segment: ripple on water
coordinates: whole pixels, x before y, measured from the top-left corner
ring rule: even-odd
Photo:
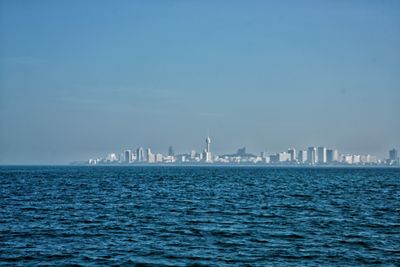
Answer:
[[[0,263],[15,265],[81,265],[170,266],[293,265],[357,266],[362,265],[400,265],[400,169],[363,169],[251,168],[181,167],[0,167]]]

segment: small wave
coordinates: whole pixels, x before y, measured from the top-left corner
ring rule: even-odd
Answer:
[[[283,239],[304,239],[305,237],[305,236],[297,234],[272,234],[270,235],[272,238]]]
[[[251,238],[250,241],[251,242],[257,243],[261,243],[266,244],[264,243],[268,243],[270,242],[266,239],[255,238]]]
[[[361,247],[366,248],[371,248],[370,244],[364,241],[358,240],[340,240],[339,243],[348,245]]]
[[[217,237],[232,237],[241,236],[244,234],[236,232],[232,232],[217,230],[213,230],[215,231],[211,231],[210,234]]]
[[[235,248],[243,246],[242,244],[235,242],[236,243],[230,242],[217,241],[215,244],[215,245],[228,248],[232,248],[235,247]]]
[[[301,199],[309,200],[313,198],[312,197],[311,195],[299,194],[292,194],[289,196]]]

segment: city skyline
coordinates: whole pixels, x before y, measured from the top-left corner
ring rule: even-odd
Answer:
[[[254,154],[246,152],[246,147],[239,148],[236,153],[217,155],[212,153],[211,146],[211,139],[208,135],[205,140],[205,146],[203,150],[197,151],[193,149],[182,153],[175,153],[173,147],[169,146],[167,155],[157,152],[152,151],[150,147],[145,148],[141,146],[136,149],[126,149],[121,153],[110,153],[104,157],[91,158],[86,161],[76,161],[71,164],[87,164],[91,165],[104,164],[202,164],[216,164],[229,165],[240,164],[289,165],[301,165],[305,166],[324,165],[385,165],[398,166],[400,162],[397,149],[394,148],[388,151],[388,158],[379,158],[375,155],[367,154],[353,154],[340,152],[335,148],[329,148],[322,146],[310,146],[306,149],[298,149],[292,146],[285,151],[275,153],[273,152],[262,151],[258,154]]]
[[[172,143],[177,152],[204,145],[201,137],[209,133],[213,138],[213,152],[223,154],[245,145],[249,151],[284,151],[288,145],[307,150],[310,145],[333,147],[349,153],[374,154],[381,158],[386,157],[388,149],[399,146],[400,120],[400,58],[399,1],[292,1],[199,1],[120,1],[116,4],[109,1],[17,1],[0,1],[0,164],[61,164],[110,151],[116,151],[127,145],[149,147],[161,152]]]

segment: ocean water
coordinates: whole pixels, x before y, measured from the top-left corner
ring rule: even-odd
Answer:
[[[378,168],[274,168],[240,167],[77,167],[67,166],[63,167],[0,167],[0,264],[21,265],[94,265],[185,266],[327,266],[400,266],[400,169]]]

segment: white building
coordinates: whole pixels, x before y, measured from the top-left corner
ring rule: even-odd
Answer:
[[[163,162],[168,163],[174,163],[176,160],[175,156],[166,156],[163,158]]]
[[[143,147],[141,147],[137,149],[136,156],[136,161],[140,163],[140,162],[144,162],[144,151]]]
[[[317,151],[316,147],[309,147],[308,150],[307,155],[308,163],[311,164],[315,164],[317,161],[318,160],[317,155]]]
[[[298,154],[298,161],[301,163],[306,163],[308,159],[307,156],[307,151],[305,150],[300,150]]]
[[[278,163],[289,162],[290,160],[290,154],[286,152],[282,152],[278,153],[274,154],[276,155],[271,155],[270,158],[270,162],[273,163]]]
[[[290,156],[290,161],[293,162],[297,161],[297,157],[296,150],[295,148],[290,148],[288,149],[288,153]]]
[[[343,163],[352,164],[353,162],[353,155],[342,155],[342,161]]]
[[[361,155],[361,163],[365,163],[368,164],[373,163],[377,163],[377,157],[375,156],[369,155],[370,154],[366,155]]]
[[[150,148],[147,148],[145,155],[146,153],[146,161],[149,163],[154,163],[155,161],[155,155],[152,153]]]
[[[92,165],[96,165],[97,164],[97,160],[95,159],[89,159],[88,162],[88,164]]]
[[[278,161],[281,162],[287,162],[291,160],[291,155],[289,153],[285,152],[279,152],[281,153],[277,153]]]
[[[109,162],[109,163],[118,161],[118,158],[115,153],[111,153],[107,155],[105,160],[107,161],[105,162]]]
[[[210,147],[211,143],[211,140],[208,136],[206,139],[206,148],[203,154],[204,154],[203,156],[203,160],[208,163],[212,163],[213,159],[212,161],[212,156]]]
[[[163,155],[159,153],[158,152],[155,156],[155,162],[160,163],[163,161]]]
[[[325,147],[318,147],[317,150],[317,161],[319,164],[323,164],[327,162],[327,151]]]
[[[361,163],[361,156],[359,155],[352,155],[353,159],[352,157],[352,162],[353,164],[357,164]]]

